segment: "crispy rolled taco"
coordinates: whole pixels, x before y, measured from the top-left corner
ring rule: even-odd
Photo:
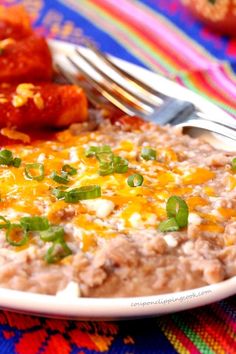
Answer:
[[[41,127],[64,127],[76,122],[84,122],[87,118],[87,99],[82,89],[73,85],[61,85],[53,83],[38,83],[37,85],[30,83],[24,83],[19,85],[3,84],[0,85],[0,128],[5,127],[10,127],[23,129],[27,128],[34,129]]]
[[[23,6],[19,5],[8,7],[0,6],[0,40],[8,38],[12,38],[18,40],[27,37],[32,34],[32,30],[30,22],[30,18]]]
[[[0,41],[0,82],[21,82],[30,81],[28,82],[37,81],[47,81],[52,79],[52,74],[53,74],[51,53],[45,40],[33,34],[32,36],[28,37],[23,40],[17,41],[11,38],[8,38]]]

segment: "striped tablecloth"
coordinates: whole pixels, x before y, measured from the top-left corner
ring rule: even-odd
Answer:
[[[85,34],[99,42],[102,50],[162,74],[199,93],[220,106],[236,117],[236,37],[231,39],[213,33],[193,18],[182,8],[177,0],[21,0],[1,0],[0,3],[9,5],[21,2],[27,7],[39,32],[49,37],[79,43],[82,28]],[[0,353],[47,354],[122,353],[126,354],[141,353],[203,353],[236,354],[236,298],[232,297],[223,301],[197,309],[158,318],[121,322],[86,322],[58,320],[26,316],[4,311],[0,311]]]

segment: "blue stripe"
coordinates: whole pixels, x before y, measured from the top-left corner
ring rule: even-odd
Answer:
[[[141,60],[134,56],[125,48],[121,45],[112,37],[112,33],[107,33],[86,18],[81,15],[68,7],[64,5],[59,1],[55,0],[49,0],[45,5],[38,20],[35,24],[35,27],[41,25],[49,10],[54,9],[62,14],[63,14],[63,23],[69,20],[73,22],[82,29],[84,34],[89,37],[93,39],[99,46],[101,50],[110,54],[121,58],[125,60],[141,66],[145,66],[144,65]],[[59,35],[56,39],[61,39]]]

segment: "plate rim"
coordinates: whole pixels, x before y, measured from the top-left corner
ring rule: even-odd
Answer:
[[[236,276],[218,283],[197,288],[172,293],[157,295],[136,297],[102,298],[76,298],[65,295],[65,298],[53,295],[47,295],[20,291],[4,288],[0,288],[0,305],[1,309],[47,317],[53,317],[71,319],[110,320],[120,320],[145,317],[148,316],[156,316],[186,310],[205,305],[215,302],[236,294]],[[48,40],[52,51],[58,50],[58,52],[72,51],[76,45],[67,42],[55,40]],[[114,58],[119,62],[125,63],[126,65],[139,71],[148,73],[159,80],[161,76],[137,65],[130,63],[118,58]],[[165,78],[163,79],[173,86],[185,91],[193,92]],[[216,111],[223,111],[211,103],[207,101],[208,109],[213,106]],[[204,106],[206,100],[197,94],[193,93],[196,96],[202,101]],[[196,98],[193,98],[193,104]]]
[[[230,296],[235,295],[236,281],[236,276],[222,282],[198,288],[177,292],[167,294],[137,297],[109,298],[80,298],[70,297],[64,298],[52,295],[47,295],[0,288],[0,307],[7,310],[47,317],[54,317],[72,319],[101,320],[120,320],[145,317],[150,316],[158,316],[190,309],[210,304]]]

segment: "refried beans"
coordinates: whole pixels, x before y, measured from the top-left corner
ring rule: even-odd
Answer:
[[[12,156],[21,159],[21,166],[0,164],[1,189],[0,270],[0,287],[38,293],[55,295],[68,291],[73,292],[75,296],[90,297],[122,297],[161,294],[196,288],[223,281],[236,275],[236,174],[232,162],[236,154],[215,149],[201,139],[195,139],[183,134],[179,128],[167,126],[161,127],[148,123],[135,124],[132,129],[129,124],[112,124],[105,119],[96,126],[74,125],[68,130],[56,133],[51,140],[38,139],[29,144],[17,144],[3,148],[12,151]],[[167,202],[172,195],[184,201],[188,208],[187,225],[161,231],[159,225],[168,219]],[[134,175],[143,177],[141,185],[129,185],[127,179]]]

